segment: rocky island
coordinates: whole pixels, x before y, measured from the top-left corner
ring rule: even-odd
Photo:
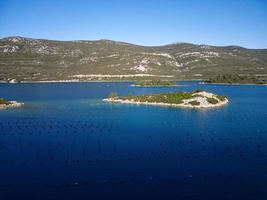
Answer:
[[[4,99],[0,99],[0,109],[13,108],[20,107],[24,104],[19,102],[13,101],[9,101]]]
[[[138,104],[152,105],[165,106],[179,107],[192,108],[206,108],[217,107],[222,106],[228,103],[228,98],[225,96],[223,96],[200,90],[194,90],[196,91],[188,92],[177,92],[171,93],[151,94],[147,94],[135,96],[133,95],[123,96],[119,96],[115,93],[113,93],[107,98],[103,100],[106,101],[113,103],[117,103]]]

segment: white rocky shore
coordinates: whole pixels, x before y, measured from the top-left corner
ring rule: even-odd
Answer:
[[[203,91],[195,93],[192,96],[194,97],[190,99],[186,99],[182,101],[184,102],[179,106],[195,108],[204,108],[217,107],[222,106],[228,103],[230,101],[226,98],[226,96],[224,100],[220,100],[216,94],[215,96],[215,94]],[[208,101],[208,98],[212,98],[217,100],[219,102],[214,104],[213,104]],[[199,105],[192,105],[188,102],[193,102],[191,101],[196,101],[200,103]]]
[[[119,97],[102,99],[105,101],[113,103],[117,103],[134,104],[148,105],[163,106],[179,107],[190,108],[209,108],[218,107],[226,105],[229,101],[226,97],[222,100],[219,97],[218,99],[218,95],[209,92],[201,91],[199,92],[195,92],[192,94],[192,98],[182,100],[182,103],[176,104],[167,103],[159,102],[145,102],[135,101],[134,99],[130,99],[124,100],[126,99],[122,99]],[[212,103],[209,101],[207,100],[211,99],[211,98],[216,100],[216,103]],[[195,102],[196,105],[192,104],[192,102]]]
[[[13,101],[7,101],[7,103],[0,104],[0,109],[15,108],[20,107],[24,105],[24,103]]]

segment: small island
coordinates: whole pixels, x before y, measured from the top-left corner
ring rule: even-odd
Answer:
[[[9,101],[4,99],[0,99],[0,109],[13,108],[20,107],[24,104],[19,102],[13,101]]]
[[[142,81],[136,82],[131,86],[138,87],[170,87],[177,86],[175,81],[165,80],[149,80],[147,81]]]
[[[103,100],[106,101],[113,103],[117,103],[138,104],[152,105],[165,106],[179,107],[192,108],[206,108],[217,107],[222,106],[228,103],[228,99],[226,96],[222,96],[201,90],[194,90],[196,91],[188,92],[177,92],[171,93],[151,94],[147,94],[135,96],[133,95],[123,96],[119,96],[115,93],[113,93],[107,98]]]
[[[205,82],[205,83],[212,84],[247,84],[267,84],[267,80],[257,78],[253,76],[243,75],[226,74],[222,74],[220,75],[216,75],[216,76],[211,78],[206,81]]]

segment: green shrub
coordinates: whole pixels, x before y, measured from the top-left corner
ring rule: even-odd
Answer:
[[[228,97],[224,96],[216,95],[216,97],[221,101],[223,101]]]
[[[207,101],[212,104],[217,104],[218,102],[218,100],[214,98],[207,98]]]
[[[200,102],[199,102],[195,100],[193,101],[188,102],[190,105],[195,106],[199,106],[200,104]]]
[[[197,89],[192,92],[195,93],[203,92],[205,90]]]
[[[131,93],[127,95],[126,98],[129,99],[134,99],[134,95],[132,95]]]
[[[118,94],[114,92],[112,92],[109,96],[109,98],[118,98]]]
[[[9,102],[8,101],[4,99],[0,99],[0,104],[8,104]]]

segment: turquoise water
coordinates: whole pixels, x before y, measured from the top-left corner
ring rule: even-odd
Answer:
[[[0,110],[0,200],[13,199],[187,199],[191,200],[208,199],[218,199],[267,200],[267,86],[228,86],[202,85],[197,82],[180,82],[181,87],[161,88],[142,88],[130,87],[131,83],[60,83],[38,84],[0,84],[0,97],[27,103],[22,109]],[[198,110],[139,105],[113,104],[101,101],[112,92],[116,92],[120,95],[178,91],[190,91],[195,89],[203,89],[229,97],[230,104],[222,108]]]

